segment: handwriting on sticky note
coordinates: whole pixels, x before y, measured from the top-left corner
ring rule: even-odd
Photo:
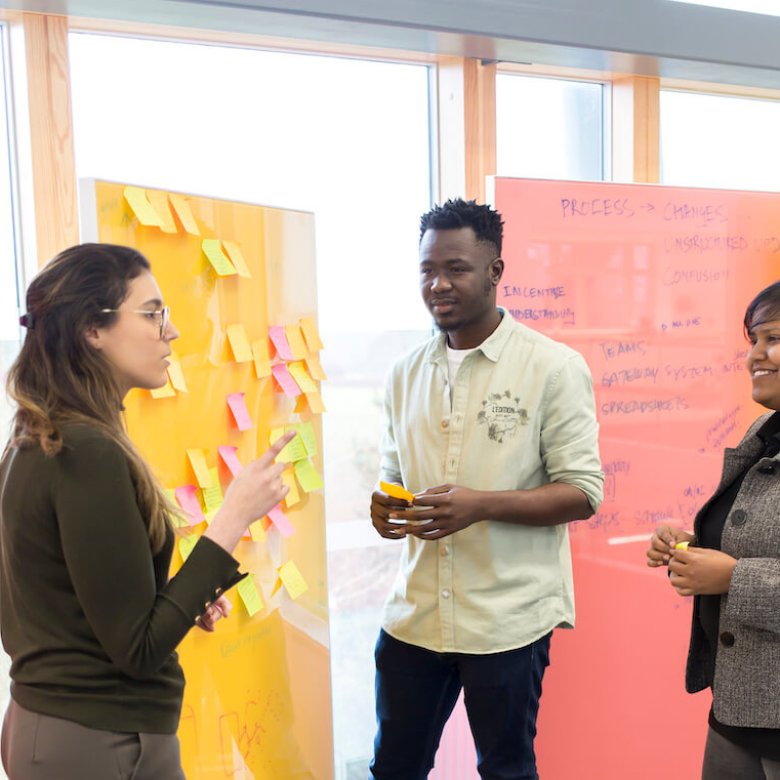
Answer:
[[[237,447],[225,445],[218,447],[218,453],[221,458],[234,477],[238,475],[243,469],[243,467],[238,458],[237,453]]]
[[[306,449],[303,441],[300,436],[295,436],[281,451],[276,458],[276,462],[291,463],[307,457]],[[272,429],[269,439],[271,444],[278,440],[286,431],[295,429],[294,425]]]
[[[234,242],[228,241],[221,241],[224,249],[239,275],[245,278],[251,278],[251,273],[239,245]]]
[[[323,349],[323,344],[320,337],[314,316],[307,316],[300,319],[300,326],[309,351],[312,352],[317,352]]]
[[[295,475],[298,482],[304,492],[308,493],[323,488],[323,479],[308,459],[295,462],[294,467]]]
[[[285,333],[284,327],[273,325],[269,327],[269,336],[276,350],[279,357],[284,360],[294,360],[295,358],[290,349]]]
[[[220,276],[231,276],[236,274],[236,270],[232,263],[222,250],[221,243],[218,239],[203,239],[202,244],[202,250],[215,271]]]
[[[269,511],[267,516],[282,536],[288,537],[295,533],[295,528],[282,510],[278,503],[274,508]]]
[[[201,488],[209,488],[211,485],[211,479],[203,450],[194,448],[189,448],[186,452],[189,461],[197,480],[198,484]]]
[[[304,361],[296,361],[288,364],[288,370],[301,390],[305,393],[316,392],[320,392],[318,387],[309,374]]]
[[[271,375],[271,364],[267,340],[261,339],[252,342],[251,349],[254,362],[255,372],[257,378],[264,378]]]
[[[173,351],[168,358],[170,364],[169,365],[167,370],[170,382],[177,391],[184,392],[188,392],[186,383],[182,368],[180,359],[177,353]]]
[[[172,193],[169,196],[170,202],[174,210],[186,232],[192,235],[200,236],[200,232],[190,206],[188,199],[183,196]]]
[[[296,397],[301,394],[301,390],[289,372],[286,363],[278,363],[272,367],[272,373],[275,379],[287,397]]]
[[[308,590],[308,586],[294,561],[289,560],[278,569],[279,578],[283,583],[291,599],[296,599],[303,593]]]
[[[249,362],[253,360],[252,350],[244,326],[239,323],[227,325],[226,331],[228,339],[235,362]]]
[[[212,512],[218,510],[224,499],[223,495],[217,467],[213,467],[209,469],[209,477],[210,483],[208,487],[203,489],[203,497],[206,508],[208,512]]]
[[[227,403],[230,409],[237,427],[241,431],[245,431],[252,428],[252,422],[244,398],[244,392],[238,392],[227,395]]]
[[[178,543],[179,550],[183,561],[186,561],[197,543],[199,537],[194,533],[189,533],[179,538]]]
[[[254,575],[250,573],[238,583],[236,587],[242,601],[250,617],[254,616],[258,612],[263,609],[264,604],[255,580]]]
[[[158,399],[171,397],[175,397],[176,393],[169,377],[168,377],[164,386],[159,388],[155,388],[149,391],[153,399]]]
[[[125,199],[138,220],[142,225],[147,226],[162,227],[162,220],[148,200],[146,192],[143,188],[132,186],[125,186],[123,193]]]
[[[157,190],[146,190],[146,194],[149,201],[160,220],[160,225],[162,232],[173,234],[178,232],[170,207],[167,193]]]
[[[380,481],[379,488],[389,496],[410,502],[411,503],[414,498],[414,494],[399,485],[382,481]]]
[[[288,325],[284,327],[286,339],[291,353],[296,360],[304,359],[308,355],[308,351],[304,342],[300,328],[296,325]]]
[[[193,485],[186,485],[175,488],[175,492],[176,500],[186,515],[188,522],[192,525],[202,522],[204,518],[203,512],[197,497],[197,487]]]

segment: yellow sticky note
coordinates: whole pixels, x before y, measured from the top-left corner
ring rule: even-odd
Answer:
[[[210,485],[203,488],[203,496],[207,512],[219,509],[224,499],[223,495],[217,467],[213,467],[208,469]]]
[[[306,399],[310,409],[314,414],[321,414],[327,411],[326,409],[319,392],[309,392],[305,393]]]
[[[674,549],[679,550],[687,550],[689,546],[690,543],[687,541],[682,541],[675,544]]]
[[[222,241],[222,244],[229,258],[239,275],[246,278],[251,278],[251,274],[248,266],[239,246],[235,243],[230,241]]]
[[[220,276],[228,276],[236,274],[236,270],[228,257],[224,253],[221,246],[221,242],[217,239],[203,239],[202,244],[202,250],[211,264],[215,271]]]
[[[296,435],[281,451],[277,457],[275,462],[290,463],[303,459],[307,457],[306,449],[303,441],[300,435]],[[296,428],[293,426],[287,426],[287,428],[279,427],[272,430],[269,438],[271,445],[282,436],[286,430],[291,430]]]
[[[200,488],[206,489],[211,487],[211,477],[203,450],[194,448],[187,449],[187,455]]]
[[[288,469],[283,472],[282,477],[283,483],[289,487],[289,490],[284,499],[286,508],[288,509],[300,502],[301,499],[297,484],[292,470]]]
[[[227,335],[234,358],[236,362],[249,362],[253,360],[253,354],[244,326],[240,324],[227,325]]]
[[[323,344],[320,337],[314,316],[308,316],[300,319],[300,326],[309,351],[312,352],[317,352],[323,349]]]
[[[264,542],[266,538],[266,534],[261,521],[258,520],[249,525],[249,530],[252,541],[257,542]]]
[[[311,458],[317,454],[317,441],[312,422],[308,421],[295,426],[299,433],[303,441],[307,454]]]
[[[319,388],[312,379],[307,370],[304,361],[297,361],[288,364],[288,371],[293,377],[300,388],[304,393],[319,392]]]
[[[177,194],[171,193],[169,196],[170,202],[176,214],[184,227],[185,231],[193,235],[199,236],[200,232],[195,219],[192,213],[189,202],[185,197]]]
[[[267,340],[263,339],[251,342],[251,349],[254,362],[255,372],[258,379],[270,376],[272,372],[269,352]]]
[[[146,191],[142,188],[133,186],[125,186],[123,193],[126,201],[141,224],[145,226],[151,226],[162,227],[162,221],[147,197]]]
[[[390,496],[396,498],[412,502],[414,498],[414,495],[403,487],[399,485],[382,481],[379,484],[380,489]]]
[[[316,381],[323,381],[328,380],[319,358],[317,355],[309,355],[305,361],[310,374]]]
[[[291,353],[295,359],[305,359],[309,354],[303,339],[300,328],[296,325],[288,325],[284,327],[285,334]]]
[[[170,207],[167,193],[156,190],[147,190],[146,194],[150,203],[159,217],[161,230],[166,233],[173,234],[178,232]]]
[[[176,393],[169,377],[163,387],[150,390],[151,398],[158,399],[176,396]]]
[[[323,483],[322,478],[308,459],[296,461],[294,467],[295,475],[297,480],[304,492],[308,493],[323,488]]]
[[[200,537],[193,533],[189,533],[179,538],[178,544],[180,553],[183,561],[186,561]]]
[[[250,617],[254,615],[264,608],[264,603],[254,578],[254,574],[250,574],[239,582],[236,587],[242,601]]]
[[[303,593],[308,590],[308,586],[296,565],[291,559],[278,569],[279,577],[287,590],[291,599],[296,599]]]
[[[177,391],[183,392],[187,392],[187,387],[180,360],[178,355],[175,351],[171,353],[168,359],[170,363],[167,370],[170,382]]]

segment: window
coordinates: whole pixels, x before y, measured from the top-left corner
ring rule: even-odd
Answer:
[[[666,90],[662,90],[660,102],[661,120],[661,181],[665,184],[690,186],[775,191],[780,190],[780,151],[776,142],[780,131],[780,101]]]
[[[505,73],[498,73],[496,82],[497,173],[501,176],[563,179],[600,180],[604,178],[604,89],[603,84]]]
[[[325,345],[323,360],[330,379],[325,388],[326,513],[328,521],[331,647],[337,777],[365,776],[373,738],[373,647],[379,623],[379,612],[398,562],[399,547],[375,535],[368,516],[369,495],[376,478],[384,377],[395,357],[429,333],[430,321],[417,293],[417,248],[419,215],[429,208],[431,172],[427,66],[75,33],[70,38],[77,175],[315,211],[320,327]]]

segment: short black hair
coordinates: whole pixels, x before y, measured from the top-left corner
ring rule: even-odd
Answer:
[[[763,322],[780,319],[780,280],[770,285],[757,294],[747,307],[743,323],[745,335],[749,337],[750,332],[754,326],[760,323],[754,321],[760,310]]]
[[[436,205],[421,217],[420,224],[420,241],[428,229],[439,230],[447,230],[468,227],[473,229],[478,241],[488,242],[494,245],[498,256],[501,256],[503,233],[503,221],[499,212],[485,204],[479,204],[474,200],[464,200],[460,198],[447,200],[443,205]]]

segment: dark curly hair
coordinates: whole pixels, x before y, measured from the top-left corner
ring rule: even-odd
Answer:
[[[497,256],[501,256],[503,233],[503,221],[500,214],[489,206],[484,204],[479,204],[474,200],[464,200],[459,198],[447,200],[443,205],[436,205],[420,219],[420,241],[427,230],[447,230],[468,227],[473,229],[478,241],[491,243],[495,247]]]

